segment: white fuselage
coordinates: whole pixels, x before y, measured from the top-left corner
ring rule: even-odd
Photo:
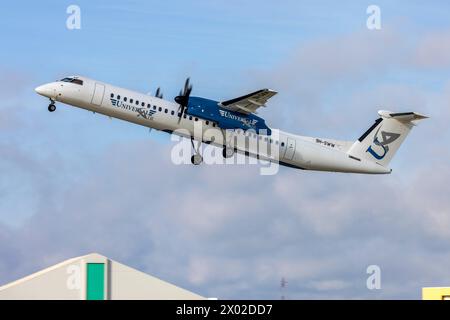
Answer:
[[[217,140],[217,132],[224,132],[212,122],[188,116],[178,117],[179,107],[177,103],[111,85],[84,77],[76,77],[83,81],[82,85],[74,83],[58,81],[46,84],[35,89],[38,93],[53,100],[151,128],[188,137],[192,137],[198,141],[209,143],[221,147],[226,145],[223,135]],[[374,162],[350,157],[347,152],[353,142],[341,141],[300,136],[276,130],[275,129],[270,137],[258,135],[254,133],[247,136],[247,140],[238,138],[239,135],[246,136],[242,130],[235,130],[232,134],[236,136],[234,147],[238,152],[268,160],[277,161],[283,165],[300,169],[324,171],[364,173],[390,173],[391,170]],[[276,150],[277,157],[274,157],[257,147],[258,143],[251,143],[252,138],[256,142],[272,139],[271,148]],[[200,124],[202,129],[200,133],[193,128]]]

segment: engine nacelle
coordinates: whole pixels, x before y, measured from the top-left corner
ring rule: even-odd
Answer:
[[[187,114],[211,121],[216,122],[221,129],[237,129],[248,130],[250,129],[262,134],[271,135],[271,129],[266,125],[265,120],[253,114],[248,114],[248,115],[226,109],[220,106],[218,101],[197,97],[190,97],[186,112]]]

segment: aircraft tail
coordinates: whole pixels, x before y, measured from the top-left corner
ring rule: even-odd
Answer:
[[[415,126],[415,122],[429,117],[414,112],[396,113],[382,110],[377,113],[381,116],[375,122],[350,148],[347,153],[351,157],[359,159],[363,159],[375,162],[383,166],[387,167],[391,160],[410,131],[413,126]]]

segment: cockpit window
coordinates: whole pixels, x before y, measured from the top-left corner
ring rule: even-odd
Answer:
[[[67,77],[68,78],[64,78],[59,81],[64,82],[68,82],[80,85],[83,85],[83,81],[79,79],[75,78]]]

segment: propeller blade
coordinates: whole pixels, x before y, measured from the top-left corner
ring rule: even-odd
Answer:
[[[188,92],[189,86],[190,78],[188,77],[185,82],[184,89],[184,95],[186,96]]]
[[[179,106],[178,111],[179,115],[178,124],[181,120],[181,116],[182,117],[187,107],[189,101],[189,97],[192,90],[192,86],[190,83],[190,78],[188,77],[185,81],[184,87],[180,92],[178,96],[176,96],[174,100],[179,104]]]
[[[163,97],[163,93],[162,95],[160,87],[158,87],[155,94],[155,97],[162,99]]]

